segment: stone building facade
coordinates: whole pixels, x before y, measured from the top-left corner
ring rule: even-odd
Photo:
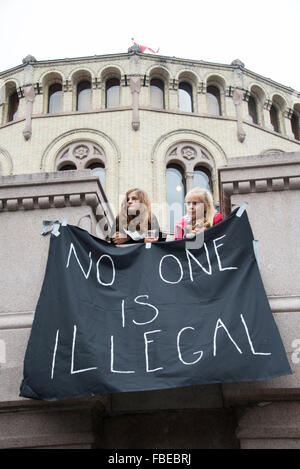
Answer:
[[[299,286],[300,230],[298,221],[300,181],[300,93],[250,71],[237,59],[229,65],[143,54],[135,47],[122,54],[44,61],[27,56],[21,65],[0,73],[0,279],[1,288],[0,321],[0,448],[55,448],[300,448],[300,443],[300,291]],[[246,201],[255,239],[259,240],[261,274],[272,311],[280,331],[294,375],[257,383],[220,384],[149,392],[116,394],[56,403],[37,402],[19,397],[23,360],[36,305],[42,284],[48,252],[49,238],[40,235],[43,220],[68,219],[69,223],[83,227],[96,236],[104,237],[102,221],[104,217],[110,225],[126,190],[135,186],[144,188],[149,194],[162,227],[172,240],[172,223],[167,203],[175,200],[176,190],[180,195],[176,202],[182,204],[182,195],[196,184],[202,184],[212,190],[215,202],[225,216],[236,206]]]
[[[69,168],[92,168],[101,175],[104,189],[113,210],[117,211],[120,200],[130,187],[143,187],[148,193],[156,208],[163,229],[172,231],[167,211],[167,179],[182,186],[182,192],[189,190],[200,178],[208,179],[217,204],[219,197],[218,192],[217,169],[227,163],[228,158],[295,151],[300,150],[300,93],[247,70],[239,59],[227,65],[142,54],[133,47],[128,53],[111,55],[37,62],[33,56],[26,57],[21,65],[0,74],[0,175],[48,172]]]

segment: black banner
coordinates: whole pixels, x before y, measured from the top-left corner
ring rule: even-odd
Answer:
[[[204,244],[198,248],[185,240],[118,247],[92,236],[85,230],[69,225],[59,227],[60,236],[51,236],[46,272],[32,327],[24,362],[24,377],[21,385],[20,396],[51,401],[109,393],[161,389],[213,383],[264,380],[292,373],[265,293],[253,248],[253,237],[246,210],[238,217],[238,208],[222,222],[205,231]]]

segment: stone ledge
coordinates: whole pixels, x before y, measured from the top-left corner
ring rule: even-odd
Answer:
[[[218,167],[219,190],[220,206],[223,214],[228,215],[231,211],[231,197],[240,194],[248,194],[283,191],[290,190],[300,190],[300,152],[290,152],[288,153],[265,155],[259,155],[244,157],[228,158],[228,166]]]
[[[259,405],[244,409],[241,414],[237,431],[237,437],[240,439],[275,439],[282,438],[284,439],[295,438],[299,439],[298,443],[300,448],[300,400],[293,402],[283,402],[263,403]]]
[[[38,209],[61,208],[68,207],[89,206],[91,207],[97,221],[106,216],[110,226],[113,222],[113,215],[109,204],[98,177],[93,175],[90,170],[83,170],[81,171],[62,171],[39,173],[34,173],[0,177],[0,212],[11,212],[21,210],[26,211]]]
[[[25,328],[31,328],[34,316],[34,311],[26,311],[26,312],[4,313],[0,312],[0,330],[14,329]]]
[[[272,311],[273,313],[286,312],[299,312],[300,314],[300,296],[293,296],[268,296],[269,303]]]
[[[73,400],[55,403],[46,403],[38,401],[33,401],[29,399],[23,402],[18,402],[15,406],[1,407],[0,432],[0,448],[13,448],[70,447],[78,448],[85,447],[90,447],[94,445],[97,437],[95,431],[99,425],[98,422],[102,413],[108,405],[108,399],[99,397],[97,398],[78,400]]]
[[[19,174],[4,176],[0,176],[0,188],[7,186],[17,186],[41,184],[54,183],[64,181],[62,182],[67,182],[80,180],[85,179],[99,181],[98,177],[93,175],[89,169],[84,170],[78,170],[45,172],[37,173]]]

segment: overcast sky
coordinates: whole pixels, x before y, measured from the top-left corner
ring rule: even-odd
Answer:
[[[300,20],[300,0],[217,0],[213,1],[191,0],[180,1],[172,0],[152,0],[147,2],[140,0],[88,0],[84,1],[72,0],[0,0],[0,72],[21,64],[26,55],[31,54],[38,60],[56,59],[117,53],[124,53],[132,44],[131,37],[139,43],[155,49],[160,48],[159,54],[169,56],[227,64],[238,58],[244,62],[246,68],[296,90],[300,91],[299,32]]]

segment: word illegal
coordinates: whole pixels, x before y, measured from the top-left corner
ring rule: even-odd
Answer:
[[[176,338],[176,346],[178,358],[183,365],[188,366],[197,364],[203,357],[203,350],[193,352],[192,354],[199,356],[193,361],[188,361],[184,359],[181,349],[181,335],[186,334],[186,330],[195,331],[194,327],[188,326],[180,329]],[[155,339],[148,337],[152,334],[156,334],[163,331],[158,329],[144,332],[144,343],[145,365],[145,370],[147,373],[156,372],[165,368],[161,366],[154,368],[150,368],[149,348],[149,344],[153,343]],[[218,318],[214,331],[213,338],[213,356],[215,357],[217,353],[217,336],[219,329],[223,329],[231,342],[239,354],[243,355],[243,352],[237,343],[235,342],[226,326],[220,318]],[[79,369],[75,369],[74,365],[74,361],[76,346],[77,326],[73,325],[73,334],[71,358],[70,374],[71,375],[99,369],[96,366]],[[118,370],[115,366],[115,351],[114,336],[110,335],[110,373],[129,374],[134,374],[136,370]],[[271,352],[256,352],[246,323],[246,321],[241,313],[240,319],[246,333],[251,352],[254,355],[271,355]],[[56,356],[59,343],[59,336],[60,330],[57,329],[52,359],[51,378],[53,380],[56,361]],[[141,325],[146,323],[139,323],[135,322],[135,324]],[[151,322],[157,317],[155,316],[152,320]]]

